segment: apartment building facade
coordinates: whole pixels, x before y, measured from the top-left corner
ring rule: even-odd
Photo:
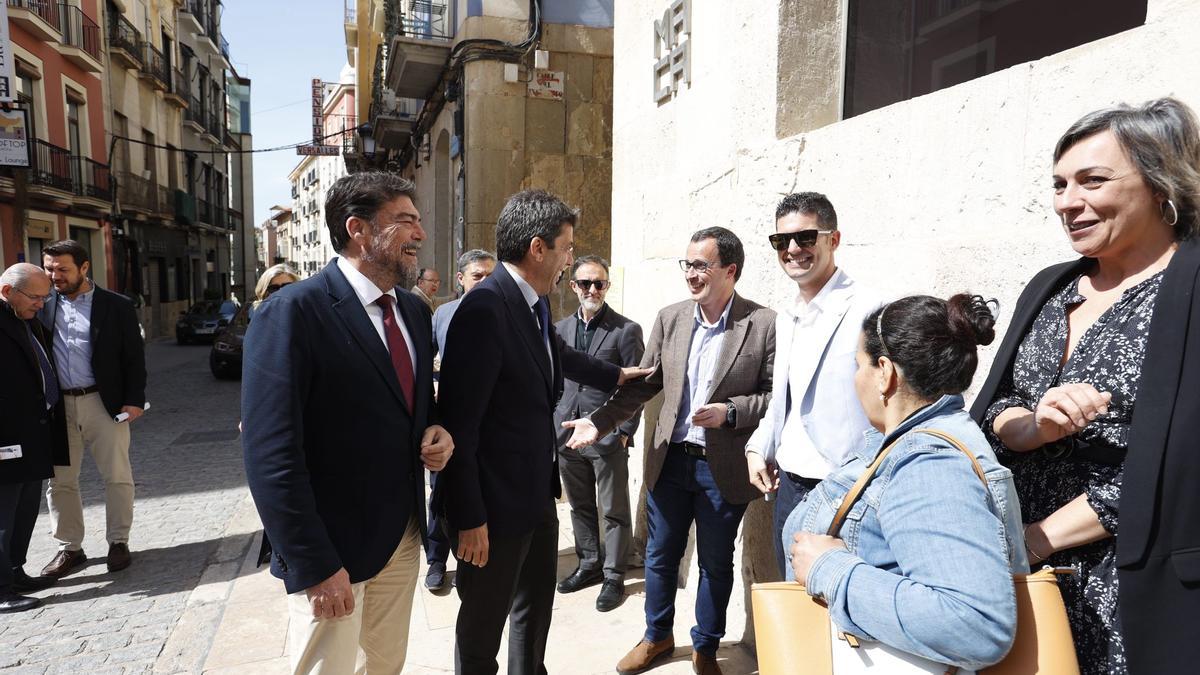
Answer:
[[[495,220],[509,195],[528,187],[547,188],[581,210],[580,226],[576,229],[576,252],[610,255],[612,159],[613,0],[538,0],[534,3],[493,0],[345,0],[347,52],[357,68],[359,133],[344,160],[352,170],[372,168],[397,172],[416,180],[418,203],[429,238],[420,251],[422,265],[437,269],[442,279],[453,278],[457,256],[471,248],[495,249]],[[577,300],[568,289],[560,288],[550,298],[556,317],[575,311]]]
[[[100,24],[102,16],[97,0],[70,3],[41,0],[6,0],[15,81],[10,83],[15,106],[28,112],[31,167],[0,169],[0,260],[5,268],[21,260],[41,264],[42,248],[53,240],[72,237],[91,251],[93,277],[100,283],[112,286],[118,273],[111,252],[110,206],[113,186],[108,157],[104,93],[105,59]]]

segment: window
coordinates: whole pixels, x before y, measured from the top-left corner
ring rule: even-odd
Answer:
[[[17,102],[24,108],[29,111],[29,121],[28,138],[32,140],[37,138],[36,120],[35,93],[35,87],[33,78],[23,72],[17,72]]]
[[[156,177],[157,166],[156,157],[157,151],[154,133],[147,130],[143,129],[144,151],[144,172],[143,176],[149,180],[154,181]]]
[[[116,158],[116,166],[121,173],[128,173],[130,169],[130,157],[131,148],[128,140],[120,140],[114,147]],[[116,135],[124,139],[128,139],[128,120],[123,114],[114,111],[114,123]]]
[[[848,0],[843,117],[847,118],[961,83],[1090,42],[1144,24],[1148,0],[1098,0],[1088,4],[1086,13],[1074,3],[1046,2],[1042,0]]]
[[[67,115],[68,139],[70,154],[74,157],[82,156],[82,137],[80,129],[80,122],[82,105],[68,97],[67,104]]]

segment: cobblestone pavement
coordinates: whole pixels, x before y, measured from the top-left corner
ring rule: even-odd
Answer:
[[[120,573],[108,573],[103,559],[106,552],[103,484],[90,457],[85,454],[81,486],[85,505],[86,537],[83,550],[90,556],[85,568],[39,594],[46,602],[39,610],[13,615],[0,615],[0,671],[6,674],[194,672],[199,669],[221,617],[225,593],[251,542],[254,520],[247,495],[237,434],[239,382],[217,380],[208,372],[208,347],[158,342],[147,345],[150,411],[134,425],[131,453],[136,489],[135,514],[130,544],[134,565]],[[55,553],[44,502],[25,571],[36,575]]]

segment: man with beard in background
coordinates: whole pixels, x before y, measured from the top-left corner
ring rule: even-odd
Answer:
[[[249,486],[273,550],[271,572],[283,580],[289,596],[289,651],[293,673],[399,672],[405,661],[411,605],[418,572],[421,540],[425,535],[423,469],[442,470],[454,447],[448,433],[435,423],[432,378],[432,339],[430,313],[409,290],[416,278],[418,249],[425,238],[410,181],[384,172],[362,172],[340,178],[326,195],[325,214],[336,257],[321,273],[279,291],[257,311],[245,339],[242,406],[244,459]]]

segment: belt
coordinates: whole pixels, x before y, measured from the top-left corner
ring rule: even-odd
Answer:
[[[680,443],[669,443],[669,449],[678,449],[688,456],[699,459],[706,460],[706,450],[705,446],[689,442],[684,442]]]
[[[64,395],[73,396],[81,396],[98,392],[98,386],[94,385],[82,388],[64,389],[60,392]]]
[[[820,483],[822,479],[817,479],[805,477],[789,472],[784,471],[783,474],[786,475],[793,484],[806,487],[810,490]]]

